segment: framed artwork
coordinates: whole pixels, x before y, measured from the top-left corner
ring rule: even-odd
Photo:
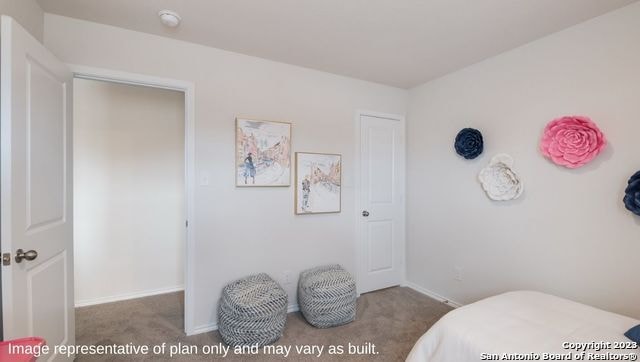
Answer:
[[[341,211],[341,155],[337,154],[328,154],[296,152],[295,157],[296,168],[295,175],[295,214],[301,214],[337,213]]]
[[[284,122],[266,121],[241,118],[236,118],[236,186],[240,187],[269,186],[290,186],[291,178],[291,123]]]

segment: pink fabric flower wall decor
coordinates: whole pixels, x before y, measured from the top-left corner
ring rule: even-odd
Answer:
[[[543,136],[540,143],[540,149],[543,155],[556,164],[572,169],[581,167],[594,159],[606,146],[606,139],[604,135],[597,126],[590,118],[582,116],[565,116],[554,120],[547,124],[544,130]]]

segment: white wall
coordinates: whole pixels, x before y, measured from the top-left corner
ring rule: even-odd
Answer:
[[[10,16],[13,18],[36,38],[40,41],[43,41],[44,18],[44,12],[36,1],[37,0],[0,0],[0,14]]]
[[[163,291],[182,289],[184,280],[185,219],[184,154],[184,94],[180,92],[87,80],[75,79],[74,84],[74,214],[75,294],[76,305],[86,305]]]
[[[355,131],[354,119],[357,108],[395,114],[405,114],[407,91],[169,39],[98,24],[47,14],[45,18],[45,45],[66,62],[195,82],[196,173],[208,172],[211,176],[210,186],[197,186],[195,193],[195,218],[192,222],[195,238],[195,327],[202,328],[210,327],[216,318],[216,306],[222,286],[234,279],[251,273],[266,272],[281,280],[283,271],[292,271],[295,277],[303,269],[329,262],[341,263],[351,272],[355,271],[354,149]],[[234,183],[234,119],[237,115],[293,122],[292,151],[304,151],[338,153],[343,155],[343,179],[342,212],[338,214],[294,216],[293,187],[277,188],[235,188]],[[290,304],[295,304],[296,278],[286,286]]]
[[[627,179],[640,168],[640,2],[547,37],[411,90],[408,117],[408,280],[423,288],[459,302],[468,303],[493,294],[516,289],[540,290],[640,318],[640,289],[636,280],[640,256],[640,219],[624,209],[622,198]],[[591,164],[574,171],[556,166],[543,158],[538,150],[538,142],[545,124],[555,117],[574,114],[588,115],[596,121],[609,139],[608,149]],[[525,181],[525,193],[518,201],[502,203],[489,201],[477,181],[477,174],[493,155],[500,152],[510,153],[515,159],[515,167]],[[482,130],[486,143],[485,153],[476,160],[466,161],[455,154],[452,141],[459,130],[467,125]],[[462,268],[463,282],[454,281],[456,265]]]

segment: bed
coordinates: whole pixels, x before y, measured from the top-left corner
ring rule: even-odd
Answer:
[[[575,361],[577,355],[583,353],[607,354],[603,360],[618,360],[619,355],[626,355],[627,360],[636,360],[640,354],[636,345],[624,336],[625,332],[634,326],[640,324],[638,320],[598,309],[557,297],[533,291],[516,291],[494,296],[460,308],[450,312],[443,317],[418,340],[407,358],[407,362],[457,362],[491,360],[505,360],[505,353],[520,360],[547,360],[571,357]]]

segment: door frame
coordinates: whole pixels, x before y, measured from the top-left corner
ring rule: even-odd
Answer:
[[[72,64],[67,64],[75,78],[103,81],[120,84],[140,86],[183,92],[185,96],[185,113],[184,117],[185,127],[185,168],[186,240],[184,272],[185,283],[184,300],[184,327],[186,335],[192,335],[196,333],[194,313],[195,309],[194,284],[195,271],[194,267],[195,255],[195,242],[194,238],[195,218],[195,198],[194,194],[196,177],[195,176],[195,84],[192,82],[112,70]]]
[[[364,110],[357,110],[355,116],[355,135],[354,180],[356,194],[354,203],[355,209],[354,217],[356,218],[355,227],[355,239],[354,243],[356,252],[356,279],[357,291],[358,297],[361,293],[361,287],[362,269],[364,265],[363,254],[363,249],[362,216],[361,191],[362,187],[361,172],[361,148],[362,144],[361,133],[361,117],[366,116],[391,120],[400,122],[402,132],[404,139],[404,144],[401,150],[402,168],[403,166],[401,189],[401,196],[404,206],[401,221],[404,236],[401,247],[402,260],[400,285],[404,286],[406,283],[406,195],[406,156],[407,152],[406,131],[406,119],[404,115],[391,114],[374,111]]]

